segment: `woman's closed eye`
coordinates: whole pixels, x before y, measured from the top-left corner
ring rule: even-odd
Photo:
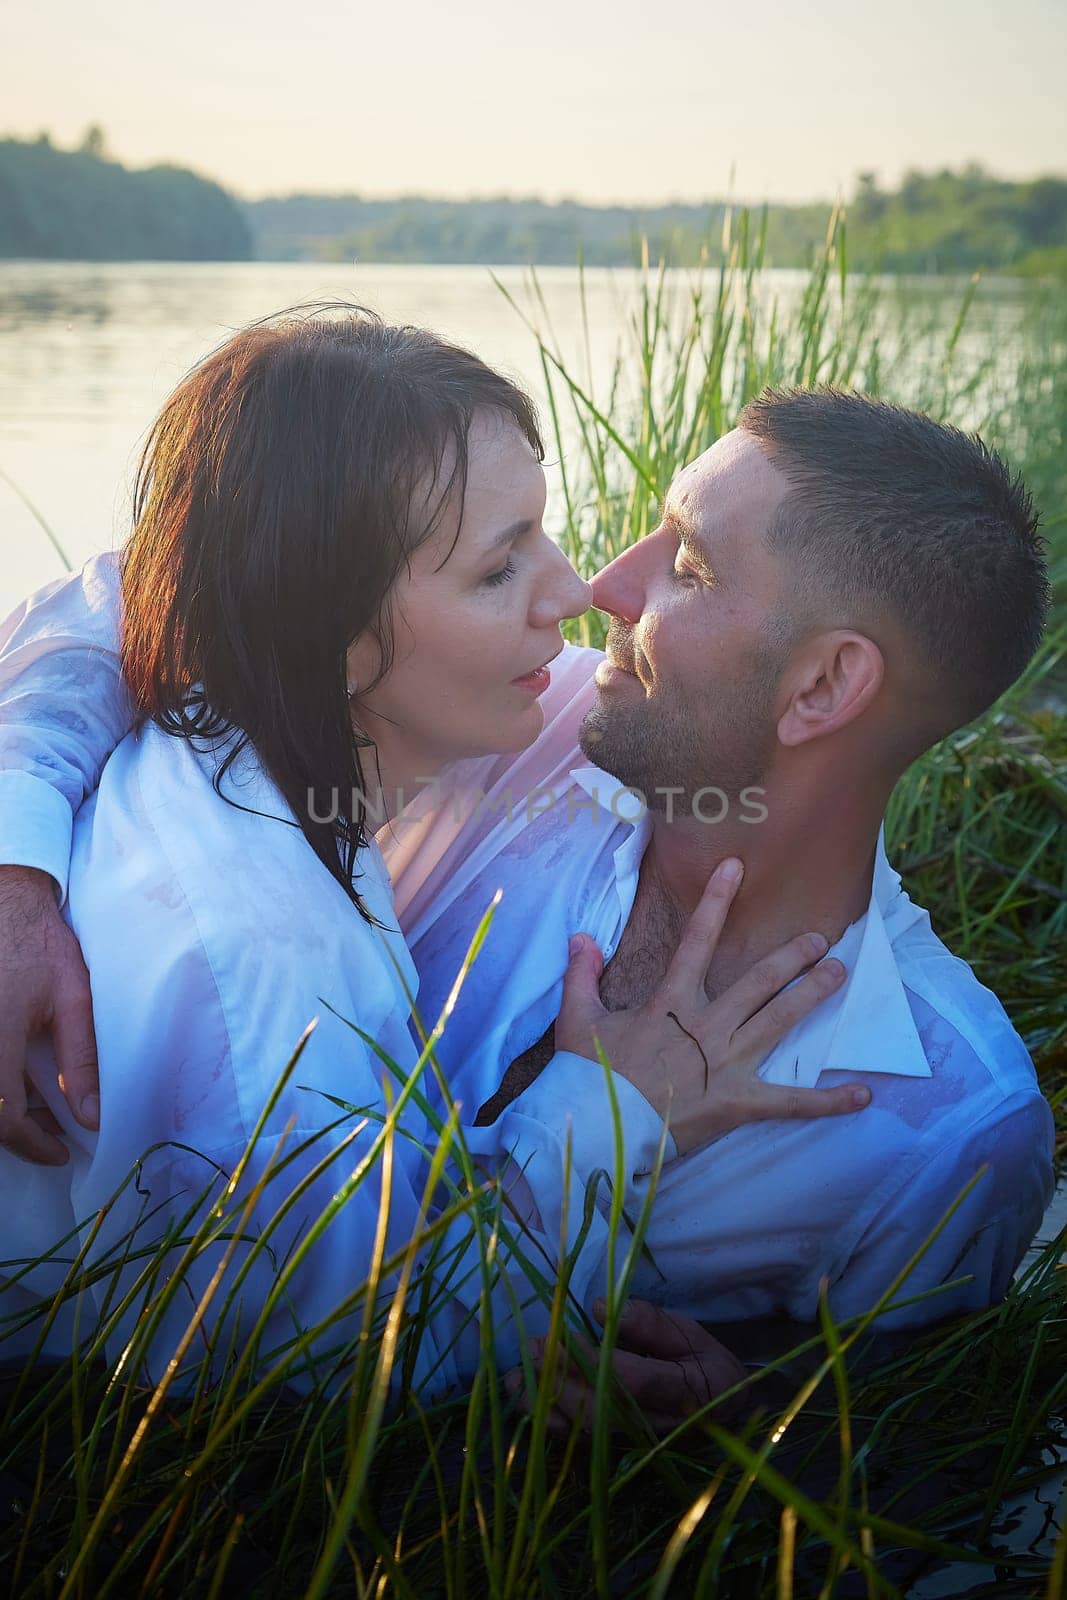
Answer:
[[[515,575],[516,569],[513,560],[509,557],[504,567],[484,578],[482,584],[492,587],[496,587],[510,580]]]

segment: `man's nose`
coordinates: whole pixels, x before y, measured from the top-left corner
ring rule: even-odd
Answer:
[[[643,540],[623,552],[592,578],[592,606],[633,625],[639,621],[645,607],[646,581]]]

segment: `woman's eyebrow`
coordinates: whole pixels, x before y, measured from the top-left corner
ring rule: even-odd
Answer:
[[[518,537],[527,532],[533,525],[531,519],[525,519],[511,525],[496,535],[487,547],[487,550],[495,550],[511,543]]]

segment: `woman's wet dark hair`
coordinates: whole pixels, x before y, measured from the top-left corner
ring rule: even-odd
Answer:
[[[228,742],[214,785],[250,742],[314,851],[368,919],[356,887],[356,856],[367,840],[362,741],[352,728],[359,706],[347,696],[346,651],[357,635],[372,629],[382,651],[378,683],[390,669],[393,645],[387,596],[414,550],[440,527],[446,508],[464,504],[469,429],[476,412],[489,410],[514,421],[541,460],[544,453],[532,404],[523,391],[472,354],[418,328],[387,325],[363,307],[329,304],[294,308],[237,333],[196,367],[169,398],[147,439],[134,488],[134,529],[123,556],[123,669],[139,713],[175,736]],[[357,796],[352,815],[316,821],[336,813],[336,797]]]

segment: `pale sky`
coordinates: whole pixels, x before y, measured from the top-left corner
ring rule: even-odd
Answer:
[[[742,200],[803,199],[850,192],[856,171],[873,168],[890,184],[908,167],[958,166],[973,158],[1006,177],[1067,171],[1067,0],[901,0],[875,6],[864,0],[644,0],[392,0],[178,0],[2,0],[0,7],[0,132],[25,137],[47,127],[59,144],[73,144],[90,121],[103,124],[113,153],[132,166],[165,159],[192,166],[248,196],[304,190],[387,195],[417,192],[458,197],[502,193],[632,202],[718,198],[730,191]]]

